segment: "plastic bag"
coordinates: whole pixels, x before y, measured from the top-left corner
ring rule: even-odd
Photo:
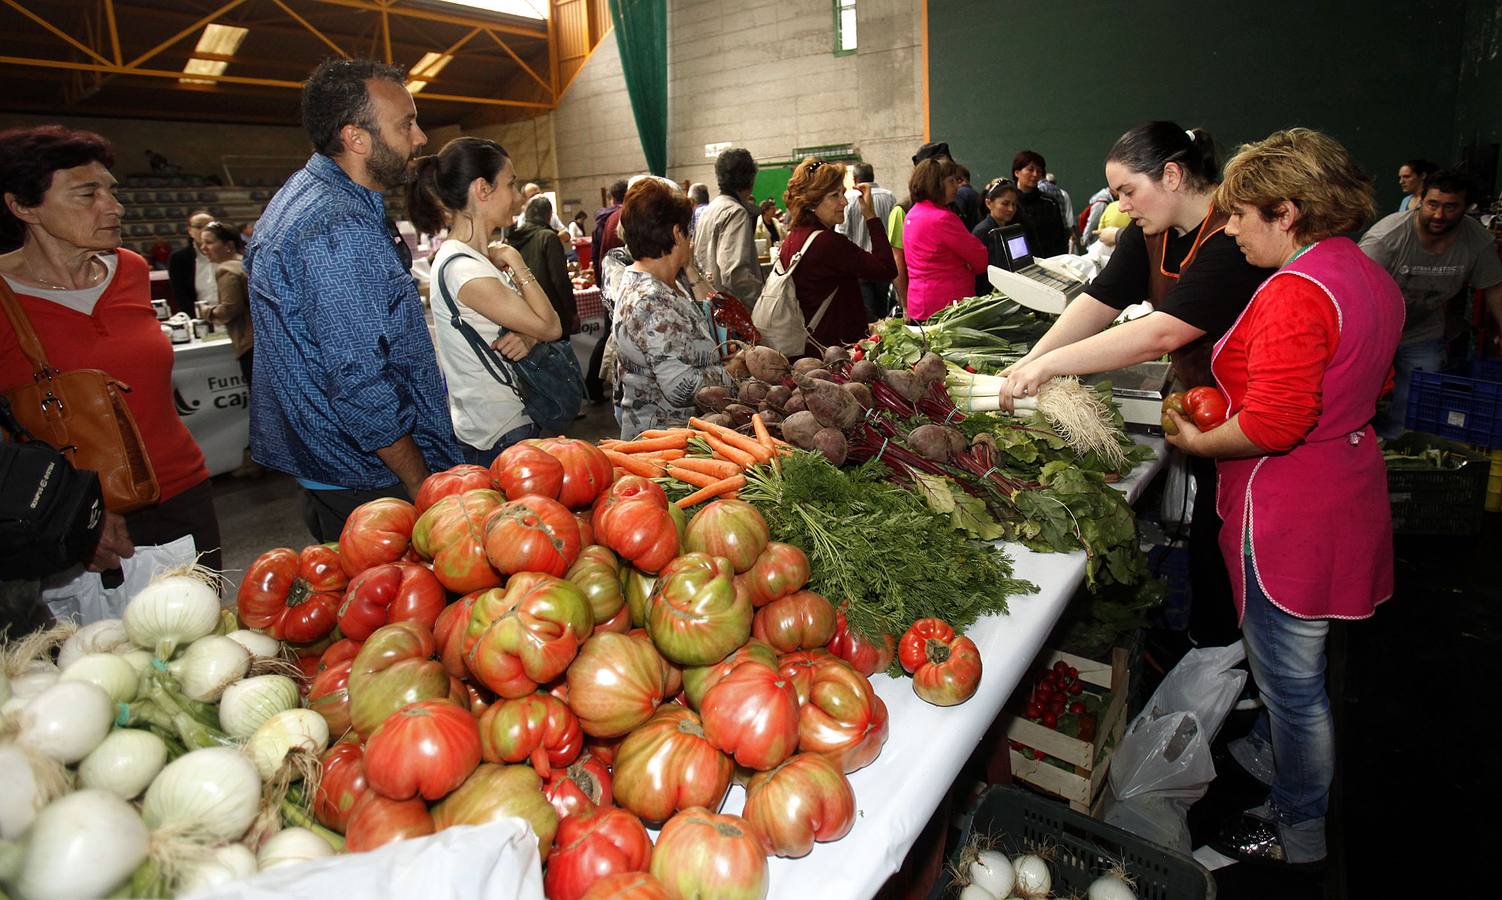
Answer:
[[[1245,659],[1245,646],[1239,641],[1227,647],[1191,650],[1161,683],[1142,712],[1132,722],[1114,754],[1109,775],[1110,793],[1104,814],[1104,820],[1155,842],[1190,852],[1186,812],[1203,795],[1216,775],[1210,745],[1245,684],[1247,673],[1234,667]]]
[[[529,825],[519,818],[503,818],[483,825],[450,827],[430,836],[391,843],[369,852],[332,856],[261,873],[246,880],[194,893],[193,900],[286,900],[298,898],[360,897],[364,900],[423,897],[516,898],[520,900],[542,900],[544,894],[537,840]]]
[[[157,571],[190,563],[197,557],[195,543],[192,535],[185,535],[167,544],[136,547],[133,557],[121,560],[122,583],[115,588],[105,589],[100,574],[76,569],[43,582],[42,597],[56,620],[72,619],[80,625],[86,625],[104,619],[120,617],[128,601],[147,585]]]

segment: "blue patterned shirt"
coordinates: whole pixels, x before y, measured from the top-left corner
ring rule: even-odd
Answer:
[[[256,342],[254,383],[251,395],[251,447],[254,460],[302,479],[350,489],[377,490],[399,481],[374,452],[411,434],[431,470],[439,471],[462,461],[446,405],[446,391],[414,281],[402,264],[387,228],[382,195],[354,183],[331,158],[317,153],[281,187],[260,219],[244,260]]]

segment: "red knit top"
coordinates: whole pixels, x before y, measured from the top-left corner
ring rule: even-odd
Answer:
[[[1273,278],[1243,314],[1243,320],[1228,333],[1217,357],[1216,370],[1228,396],[1231,415],[1240,412],[1240,425],[1249,440],[1269,453],[1287,452],[1299,443],[1313,428],[1322,410],[1323,375],[1337,348],[1340,335],[1339,316],[1329,297],[1308,279],[1293,277]]]
[[[150,301],[149,271],[143,257],[122,248],[113,278],[88,316],[53,301],[17,292],[18,301],[27,315],[51,366],[62,371],[84,368],[100,369],[132,388],[124,396],[141,433],[160,488],[160,501],[165,501],[209,477],[202,452],[176,411],[172,378],[174,356],[170,342],[162,332]],[[21,351],[8,318],[0,314],[0,390],[8,390],[32,379],[31,365]]]

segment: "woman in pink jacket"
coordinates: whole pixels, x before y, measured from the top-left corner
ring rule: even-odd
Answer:
[[[978,274],[986,272],[988,260],[985,245],[970,233],[958,216],[946,206],[954,197],[958,184],[957,165],[947,157],[924,159],[914,170],[909,185],[913,206],[906,218],[904,228],[904,253],[908,270],[907,313],[909,318],[920,321],[958,300],[972,295]]]

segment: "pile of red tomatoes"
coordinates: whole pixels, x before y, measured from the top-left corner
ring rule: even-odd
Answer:
[[[875,760],[888,734],[888,712],[867,678],[893,662],[894,641],[872,642],[850,631],[835,604],[806,588],[810,564],[801,549],[772,541],[757,509],[739,500],[714,500],[687,518],[652,480],[616,473],[598,447],[559,437],[508,448],[491,467],[463,466],[430,477],[414,503],[384,498],[359,507],[336,545],[271,550],[252,564],[239,590],[239,614],[246,624],[294,645],[311,682],[306,700],[343,739],[326,752],[312,813],[358,851],[448,827],[515,815],[529,821],[539,840],[548,895],[557,899],[609,895],[757,897],[767,893],[767,856],[797,857],[850,831],[857,809],[847,774]],[[716,814],[733,781],[747,788],[743,817]],[[661,827],[654,847],[647,827]]]

